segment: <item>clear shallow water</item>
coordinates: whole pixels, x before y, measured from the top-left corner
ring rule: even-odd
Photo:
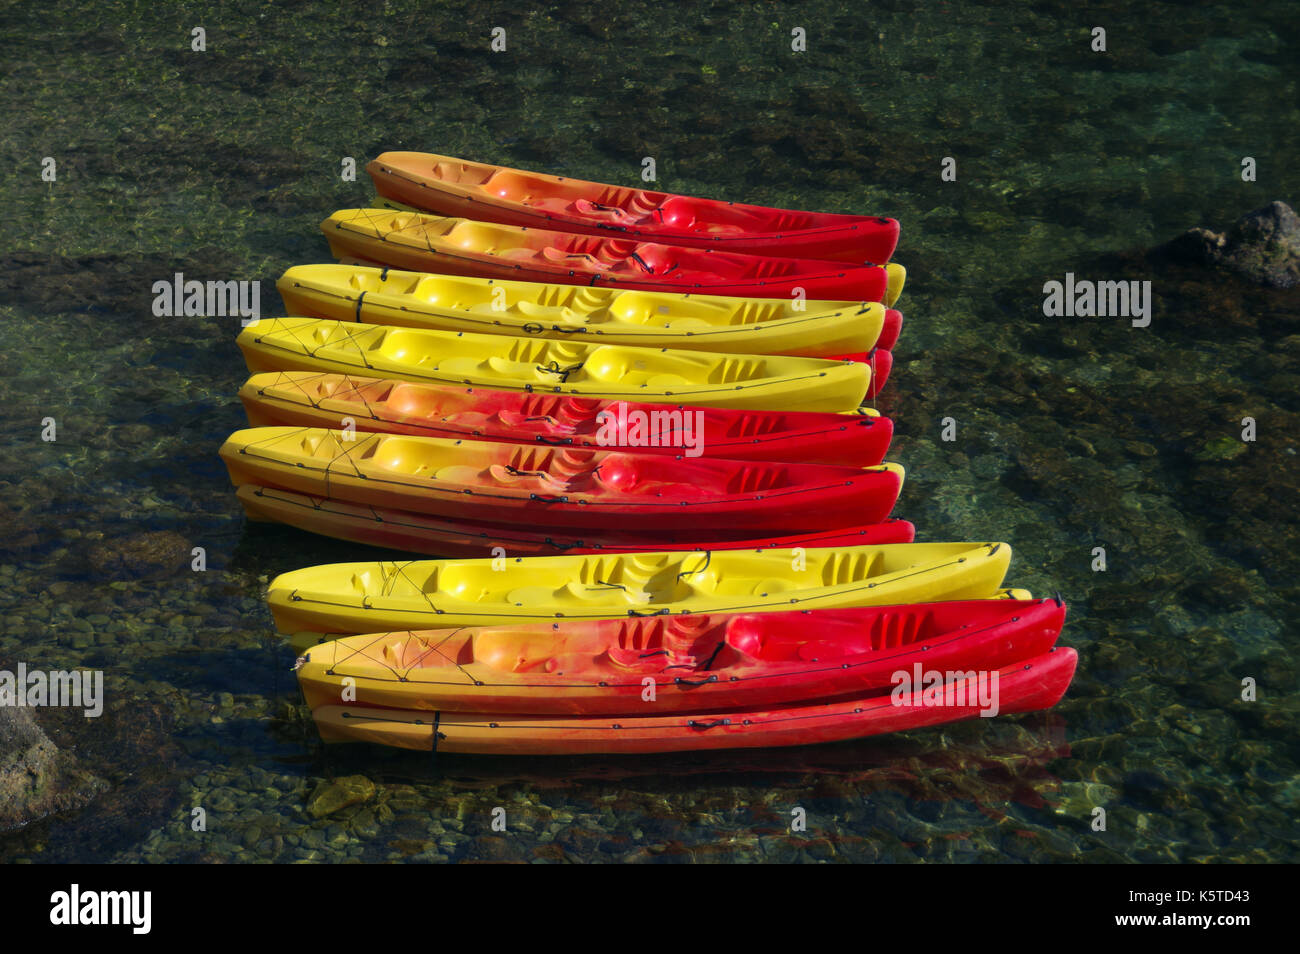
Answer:
[[[299,5],[284,12],[238,3],[189,24],[144,4],[107,4],[92,14],[12,9],[0,14],[7,123],[0,179],[12,219],[0,304],[0,508],[0,661],[106,670],[109,709],[101,720],[53,714],[46,730],[111,787],[86,809],[0,837],[5,860],[594,859],[657,860],[1295,860],[1297,838],[1296,665],[1300,301],[1219,275],[1150,261],[1139,252],[1196,224],[1219,228],[1273,199],[1297,200],[1296,26],[1289,5],[1099,5],[975,5],[714,4],[691,13],[654,5],[571,4],[551,15],[482,2],[418,11],[390,3],[368,23]],[[928,539],[1001,539],[1016,550],[1009,582],[1070,600],[1065,643],[1081,650],[1080,675],[1054,712],[807,750],[641,759],[476,760],[319,746],[297,703],[289,652],[273,639],[260,593],[271,575],[308,563],[360,558],[360,548],[244,522],[214,451],[242,419],[234,394],[244,375],[232,320],[153,318],[151,284],[178,271],[197,279],[262,279],[266,313],[275,314],[274,280],[288,265],[328,259],[317,225],[333,209],[368,204],[369,180],[339,181],[340,160],[408,147],[610,181],[635,182],[643,156],[655,156],[661,188],[794,207],[893,214],[904,223],[898,259],[910,268],[898,368],[879,406],[898,423],[894,457],[909,469],[899,511]],[[1041,317],[1042,283],[1065,274],[1154,281],[1154,323]],[[376,783],[368,802],[315,820],[305,806],[323,780],[360,775]],[[1258,419],[1259,441],[1234,445],[1243,415]],[[788,52],[792,27],[808,29],[809,52]],[[1089,51],[1094,25],[1107,27],[1109,54]],[[808,810],[808,832],[787,832],[792,807]],[[188,571],[190,547],[207,549],[207,573]],[[495,806],[507,808],[509,836],[489,831]],[[507,53],[488,52],[492,27],[507,29]],[[1259,181],[1240,181],[1241,157],[1257,158]],[[957,158],[958,182],[939,181],[942,157]],[[958,419],[958,441],[938,440],[942,417]],[[1096,804],[1108,808],[1108,832],[1088,829]],[[44,416],[57,418],[58,443],[39,441]],[[208,51],[190,52],[189,30],[207,29]],[[208,832],[189,830],[194,805],[208,810]],[[1258,680],[1259,702],[1239,700],[1245,676]],[[57,159],[58,182],[40,182],[45,155]],[[1107,547],[1107,573],[1089,570],[1097,545]]]

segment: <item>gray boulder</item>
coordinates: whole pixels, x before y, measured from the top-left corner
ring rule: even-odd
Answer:
[[[1290,206],[1280,201],[1275,201],[1269,205],[1244,215],[1225,233],[1217,233],[1204,228],[1191,229],[1158,250],[1176,259],[1224,268],[1251,282],[1273,288],[1290,288],[1300,284],[1300,218]]]
[[[53,813],[81,807],[106,787],[105,783],[79,768],[71,755],[60,751],[35,721],[31,709],[0,706],[0,831],[16,828]]]

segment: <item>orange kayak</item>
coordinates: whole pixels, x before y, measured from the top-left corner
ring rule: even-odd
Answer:
[[[763,460],[864,467],[882,463],[893,433],[892,421],[867,408],[847,414],[788,411],[760,411],[592,399],[306,371],[285,371],[254,374],[238,392],[252,426],[296,425],[342,429],[350,418],[358,430],[429,437],[610,450],[676,456],[700,450],[708,456],[738,460]]]
[[[1067,608],[1059,599],[1021,600],[989,599],[829,610],[553,622],[519,626],[473,627],[351,636],[317,645],[298,660],[297,676],[309,707],[341,704],[414,710],[575,715],[636,715],[747,709],[887,691],[918,665],[926,672],[996,669],[1049,651],[1060,634]]]
[[[899,222],[880,216],[816,213],[735,203],[611,185],[416,152],[386,152],[366,166],[380,197],[441,215],[559,231],[754,254],[879,264],[890,260],[899,238]]]
[[[361,505],[249,484],[238,487],[237,496],[250,520],[276,522],[310,532],[367,545],[437,557],[490,558],[498,547],[509,557],[548,556],[591,553],[631,553],[649,551],[775,549],[842,547],[913,542],[915,529],[909,521],[893,518],[875,524],[841,527],[825,531],[791,534],[755,536],[749,531],[720,528],[714,531],[625,533],[614,530],[583,532],[555,529],[507,527],[432,517],[393,509]]]
[[[391,210],[347,209],[335,213],[320,224],[335,257],[408,270],[521,281],[737,297],[882,302],[888,292],[887,269],[805,259],[776,258],[528,228]]]
[[[537,755],[590,755],[785,746],[840,741],[994,715],[1002,715],[1047,709],[1056,704],[1068,688],[1077,664],[1077,653],[1072,648],[1058,647],[1042,655],[988,672],[958,674],[940,690],[927,694],[924,689],[757,710],[694,715],[549,717],[543,716],[452,713],[325,705],[312,713],[324,741],[360,741],[410,749],[454,753]]]

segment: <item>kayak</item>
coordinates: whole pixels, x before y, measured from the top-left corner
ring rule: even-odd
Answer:
[[[469,627],[350,636],[311,648],[298,662],[297,675],[308,707],[343,704],[413,710],[574,715],[644,715],[762,707],[891,690],[900,672],[944,672],[997,669],[1047,652],[1055,643],[1065,620],[1065,604],[1057,598],[1023,601],[990,599],[843,609],[559,622],[497,627]]]
[[[741,460],[782,460],[867,467],[881,462],[892,438],[892,421],[863,406],[846,413],[755,411],[706,407],[690,408],[695,417],[684,417],[685,406],[587,399],[419,383],[322,372],[290,371],[253,374],[238,393],[253,426],[294,425],[342,428],[349,418],[357,429],[385,433],[571,447],[627,449],[640,453],[679,455],[700,449],[709,456]]]
[[[610,285],[629,289],[742,297],[882,302],[888,290],[887,269],[804,259],[766,257],[511,226],[471,220],[385,210],[358,208],[338,211],[321,223],[333,256],[354,258],[362,263],[423,272],[572,285]]]
[[[366,166],[379,195],[429,212],[499,223],[702,248],[715,248],[760,255],[786,255],[849,262],[884,263],[893,255],[899,236],[899,222],[880,216],[816,213],[735,203],[610,185],[419,152],[385,152]]]
[[[297,427],[264,427],[238,430],[219,449],[233,485],[257,484],[354,503],[492,524],[650,532],[729,528],[764,533],[827,530],[854,523],[878,523],[888,516],[902,487],[903,467],[891,463],[864,468],[696,457],[667,457],[624,452],[457,440]]]
[[[876,344],[880,348],[891,348],[896,344],[904,317],[895,308],[905,286],[907,272],[904,266],[893,261],[883,265],[886,275],[886,292],[881,302],[887,309],[883,326]],[[377,266],[372,262],[349,255],[340,255],[336,257],[336,265],[352,268],[375,269],[382,272],[386,266]],[[417,212],[421,211],[404,207],[386,200],[381,207],[398,211]],[[698,294],[687,294],[692,299],[708,299],[729,298],[724,295],[703,295]],[[520,285],[545,287],[548,283],[532,282],[515,282]],[[744,301],[763,301],[780,299],[750,298],[738,298]],[[414,271],[407,274],[432,275],[436,273]],[[654,290],[651,294],[664,295],[674,294]],[[852,300],[849,304],[861,306],[862,302]],[[573,287],[568,284],[555,287]]]
[[[740,460],[775,460],[863,467],[881,463],[894,433],[892,421],[865,407],[845,414],[743,410],[704,407],[692,408],[689,418],[682,406],[599,400],[409,382],[326,373],[289,371],[252,375],[238,393],[253,426],[293,425],[342,428],[350,418],[356,429],[383,433],[583,448],[626,449],[645,454],[680,455],[702,450],[708,456]]]
[[[868,384],[867,397],[873,399],[878,397],[887,382],[893,366],[892,352],[878,348],[860,357],[854,355],[852,360],[860,360],[867,365],[870,370],[870,378]]]
[[[317,707],[312,714],[323,741],[358,741],[424,751],[511,755],[561,755],[626,754],[799,745],[849,740],[993,715],[1004,715],[1048,709],[1058,703],[1069,686],[1077,664],[1076,650],[1057,646],[1042,655],[990,671],[961,674],[928,696],[923,692],[907,693],[897,699],[888,694],[746,711],[695,715],[633,716],[550,716],[430,712],[331,705]]]
[[[299,370],[344,373],[528,393],[536,392],[602,400],[626,400],[753,409],[835,412],[858,408],[867,392],[871,373],[866,363],[771,355],[733,355],[390,327],[297,317],[260,320],[242,329],[237,340],[250,372]]]
[[[270,582],[267,601],[279,631],[354,634],[438,627],[681,614],[812,609],[986,598],[999,589],[1012,555],[1006,543],[925,543],[805,549],[801,554],[782,550],[655,552],[520,558],[383,562],[329,564],[282,573]]]
[[[237,496],[250,520],[282,523],[295,528],[361,544],[439,557],[489,557],[499,547],[501,556],[550,556],[598,552],[619,553],[654,551],[832,547],[913,542],[915,527],[905,520],[891,518],[876,524],[839,527],[832,530],[756,537],[737,530],[627,533],[610,529],[597,532],[506,527],[435,517],[388,508],[367,506],[246,483],[238,488]]]
[[[901,327],[901,314],[879,303],[835,301],[789,302],[780,300],[696,295],[497,280],[340,265],[308,265],[289,268],[276,284],[289,314],[375,324],[482,333],[705,351],[831,357],[873,350],[886,324]],[[885,338],[897,340],[897,327],[891,327]]]
[[[293,632],[279,634],[286,642],[288,646],[296,655],[301,656],[307,653],[313,648],[341,638],[346,638],[350,634],[331,633],[309,630],[301,630]],[[1029,590],[1018,588],[1000,588],[979,599],[990,600],[1006,600],[1028,602],[1035,599]],[[750,612],[767,612],[767,610],[758,610]],[[777,606],[778,611],[784,608]]]

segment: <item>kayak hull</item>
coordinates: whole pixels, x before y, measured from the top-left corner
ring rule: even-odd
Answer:
[[[343,265],[308,265],[289,268],[276,284],[289,314],[384,325],[688,350],[826,357],[869,350],[897,338],[902,315],[878,302],[801,301],[679,294],[485,279]]]
[[[335,259],[350,258],[366,264],[416,271],[506,280],[737,297],[884,302],[890,280],[884,267],[861,267],[826,261],[767,257],[583,235],[379,209],[347,209],[335,213],[320,224]]]
[[[366,325],[311,318],[262,319],[242,330],[237,339],[250,373],[277,371],[316,371],[415,381],[421,383],[583,398],[759,410],[839,412],[856,410],[869,390],[870,368],[866,363],[771,355],[732,355],[628,347]]]
[[[414,712],[396,709],[320,706],[312,713],[324,741],[357,741],[423,751],[435,750],[446,753],[514,755],[568,755],[631,754],[804,745],[848,740],[978,718],[992,709],[980,703],[980,678],[956,680],[939,704],[927,703],[923,697],[894,700],[889,694],[760,710],[699,715],[574,717]],[[1068,688],[1077,664],[1077,653],[1068,647],[1058,647],[1042,655],[996,670],[998,716],[1042,710],[1056,705]],[[985,687],[993,684],[992,672],[983,678]]]
[[[1047,652],[1057,641],[1066,615],[1060,600],[984,600],[832,610],[571,622],[511,627],[475,627],[346,637],[313,648],[299,660],[297,675],[308,706],[351,705],[412,710],[572,715],[660,715],[672,712],[700,713],[791,704],[806,700],[889,692],[906,678],[923,683],[929,673],[998,669]]]
[[[281,574],[270,582],[266,601],[280,633],[355,634],[461,626],[700,613],[763,612],[989,598],[999,590],[1012,554],[1006,543],[917,543],[857,547],[807,548],[800,553],[778,550],[754,550],[577,555],[507,559],[504,564],[488,559],[351,563],[310,567]]]
[[[471,558],[491,557],[499,547],[505,557],[553,556],[590,553],[625,553],[658,550],[706,550],[853,546],[913,542],[915,529],[911,523],[895,518],[876,524],[838,528],[828,531],[755,537],[735,535],[744,531],[721,529],[709,535],[700,532],[639,534],[608,531],[576,534],[571,531],[498,526],[444,519],[387,508],[370,507],[246,483],[237,489],[237,497],[251,520],[281,523],[298,529],[356,543],[430,556]]]
[[[620,237],[700,248],[718,248],[750,254],[788,256],[849,262],[885,263],[893,253],[899,237],[899,222],[887,217],[804,212],[640,190],[423,153],[388,152],[366,166],[379,196],[436,214],[584,234]]]
[[[890,351],[877,348],[863,358],[871,370],[871,377],[869,381],[867,396],[873,399],[879,396],[889,378],[893,365],[893,356]]]
[[[904,470],[894,463],[865,468],[708,458],[668,458],[617,451],[557,448],[291,427],[248,428],[232,434],[219,450],[233,485],[256,484],[353,503],[489,524],[601,530],[613,526],[627,532],[702,532],[725,528],[767,533],[829,530],[856,522],[877,523],[887,518],[901,490]]]
[[[676,456],[700,449],[709,456],[737,460],[763,460],[864,467],[882,463],[893,435],[892,421],[865,409],[846,414],[735,410],[709,407],[694,408],[693,426],[687,434],[683,406],[592,400],[316,372],[271,372],[253,375],[238,392],[251,425],[343,428],[349,419],[358,430],[418,436],[597,449],[627,449],[639,453]],[[653,442],[637,439],[637,429],[655,421],[670,423],[656,428]]]

